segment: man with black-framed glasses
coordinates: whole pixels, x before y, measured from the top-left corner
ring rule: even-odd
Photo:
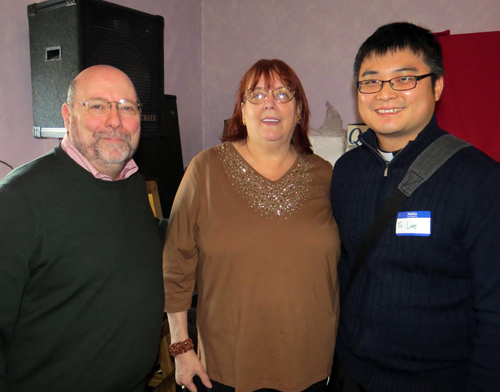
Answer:
[[[342,301],[335,360],[331,383],[333,391],[358,392],[432,392],[497,391],[500,384],[500,200],[500,164],[472,146],[466,147],[457,152],[407,198],[401,208],[382,229],[378,238],[365,254],[361,265],[356,257],[365,236],[378,213],[396,190],[411,165],[427,146],[447,133],[438,126],[434,110],[444,88],[444,70],[440,45],[430,31],[410,23],[393,23],[381,27],[362,44],[356,57],[354,71],[360,115],[370,129],[360,137],[362,145],[345,154],[335,164],[331,186],[331,201],[342,243],[342,254],[338,267]],[[357,274],[353,275],[354,260],[362,266]]]
[[[158,222],[154,217],[149,204],[145,182],[131,158],[139,143],[140,127],[140,105],[134,86],[126,74],[114,67],[99,65],[84,69],[71,84],[62,112],[67,133],[61,143],[47,154],[14,170],[0,182],[0,391],[4,392],[78,392],[145,392],[147,377],[156,358],[163,314],[162,241],[159,235]]]

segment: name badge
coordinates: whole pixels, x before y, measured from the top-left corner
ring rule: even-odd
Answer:
[[[398,213],[396,225],[396,236],[430,236],[431,232],[431,215],[430,211],[412,211],[408,212],[402,212]]]

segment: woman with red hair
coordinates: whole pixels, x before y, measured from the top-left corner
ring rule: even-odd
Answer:
[[[331,213],[329,194],[332,165],[312,153],[308,136],[309,108],[303,87],[294,71],[281,60],[260,60],[250,68],[240,82],[234,113],[221,144],[204,151],[194,158],[187,170],[180,186],[172,209],[164,254],[165,307],[169,318],[173,343],[170,348],[176,363],[176,381],[194,392],[193,376],[198,375],[205,386],[215,391],[249,392],[270,389],[289,392],[308,391],[324,391],[331,367],[338,317],[338,286],[336,268],[340,250],[337,227]],[[198,290],[197,319],[199,338],[198,356],[193,352],[187,329],[187,313],[196,281]]]

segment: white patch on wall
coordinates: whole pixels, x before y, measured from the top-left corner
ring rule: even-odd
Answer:
[[[326,105],[326,115],[323,125],[318,130],[310,129],[308,134],[311,141],[313,152],[334,165],[338,158],[345,152],[346,146],[346,137],[347,131],[342,128],[342,120],[336,109],[327,100]]]

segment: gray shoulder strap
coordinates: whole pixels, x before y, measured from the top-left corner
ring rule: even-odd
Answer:
[[[389,199],[370,226],[353,261],[351,272],[346,285],[344,289],[341,293],[341,312],[343,308],[342,306],[355,280],[357,275],[366,262],[366,257],[375,245],[392,218],[400,209],[405,201],[418,186],[428,179],[434,172],[456,152],[470,144],[452,135],[448,134],[440,137],[427,147],[417,158],[410,167],[404,178],[393,195]]]
[[[410,196],[415,189],[422,183],[432,176],[433,173],[438,169],[454,154],[461,149],[470,145],[470,144],[450,134],[446,134],[437,139],[424,150],[417,158],[410,167],[404,178],[397,188],[407,196]]]

